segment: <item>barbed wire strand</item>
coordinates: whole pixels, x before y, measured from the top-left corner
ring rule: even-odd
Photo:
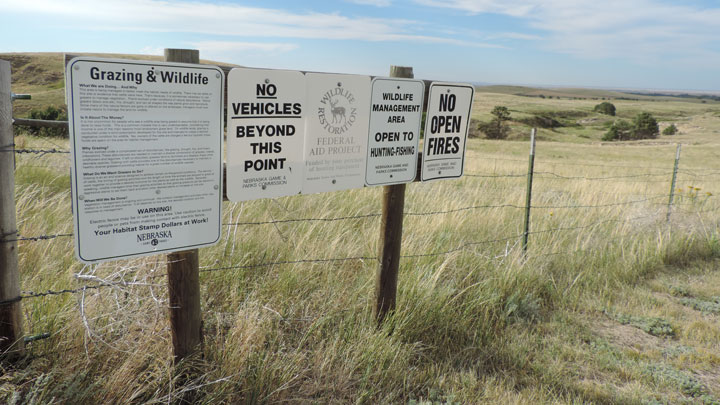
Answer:
[[[614,164],[610,163],[606,164],[578,163],[536,160],[535,164],[542,164],[566,166],[581,166],[592,167],[615,168],[652,169],[667,169],[667,167],[655,166],[632,165]],[[70,154],[70,151],[56,148],[48,149],[39,149],[31,148],[13,149],[14,144],[0,147],[0,152],[11,152],[19,154],[38,154],[42,155],[49,154]],[[678,171],[699,177],[716,175],[720,175],[720,169],[712,168],[695,168],[693,169],[685,169]],[[470,173],[466,176],[473,177],[523,177],[527,174],[512,174],[504,176],[490,176]],[[486,159],[492,160],[509,161],[527,163],[526,159],[515,159],[490,157]],[[693,171],[700,171],[703,170],[709,171],[709,173],[701,174],[694,173]],[[661,173],[656,174],[646,174],[649,175],[664,175]]]
[[[7,146],[4,148],[0,148],[0,152],[12,152],[18,154],[37,154],[41,155],[50,154],[69,154],[71,151],[53,148],[51,149],[27,149],[29,148],[18,149],[8,148]]]
[[[351,257],[303,259],[268,262],[254,264],[211,268],[200,268],[200,272],[205,273],[232,270],[241,270],[281,265],[315,263],[324,263],[353,261],[378,260],[377,256],[351,256]],[[74,289],[50,290],[43,292],[23,291],[21,296],[1,301],[0,305],[6,305],[26,299],[81,293],[87,290],[98,289],[106,287],[112,287],[134,285],[145,285],[121,281],[116,282],[106,282],[95,285],[85,285]],[[520,233],[508,237],[468,242],[462,244],[454,248],[437,252],[401,255],[400,258],[405,259],[440,256],[450,254],[467,249],[473,246],[510,241],[522,237],[525,233]],[[626,223],[661,216],[656,213],[624,219],[611,219],[599,221],[589,224],[576,226],[560,227],[528,232],[528,235],[535,235],[551,233],[555,232],[586,229],[609,223]],[[694,211],[680,210],[690,214],[697,214],[705,212],[714,212],[720,210],[720,207],[714,209]],[[550,254],[541,254],[534,257],[559,254],[560,251]],[[161,274],[154,277],[162,277],[166,276]]]
[[[244,226],[274,224],[304,222],[329,222],[354,219],[362,219],[380,217],[381,213],[372,213],[363,215],[323,218],[303,218],[266,221],[223,223],[222,226]],[[589,205],[534,205],[529,208],[533,209],[583,209],[602,208],[629,205],[665,198],[664,194],[641,199],[614,203]],[[448,214],[471,210],[482,209],[508,208],[519,209],[525,209],[525,205],[507,204],[501,204],[497,205],[477,205],[448,210],[424,212],[407,212],[402,215],[410,217],[417,216],[427,216]],[[48,240],[63,237],[70,237],[74,235],[73,233],[43,235],[28,237],[19,237],[14,239],[0,240],[0,242],[31,241],[37,241]]]

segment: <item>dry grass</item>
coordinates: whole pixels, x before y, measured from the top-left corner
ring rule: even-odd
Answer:
[[[675,139],[684,142],[675,211],[669,224],[664,221],[675,148],[671,143],[643,142],[616,147],[593,142],[542,142],[538,143],[529,252],[526,258],[520,248],[528,150],[527,143],[471,140],[466,173],[480,176],[408,186],[405,213],[454,212],[406,216],[401,263],[397,310],[379,330],[371,317],[376,259],[294,263],[298,260],[375,256],[378,249],[379,218],[225,226],[220,244],[201,251],[201,281],[205,342],[202,355],[176,367],[171,362],[171,344],[166,315],[165,258],[161,256],[84,266],[75,261],[71,238],[19,243],[23,291],[45,291],[95,284],[101,279],[126,285],[22,301],[27,335],[49,332],[52,337],[29,344],[27,362],[0,375],[0,398],[11,403],[167,403],[184,398],[199,403],[578,403],[711,403],[720,397],[715,369],[720,362],[716,316],[686,306],[673,291],[687,291],[687,297],[706,302],[719,295],[716,266],[719,255],[717,135],[720,119],[713,113],[679,103],[689,126]],[[72,233],[67,155],[17,155],[16,190],[20,233],[25,236]],[[380,188],[224,204],[224,223],[361,215],[380,212]],[[524,112],[543,107],[527,105],[528,98],[485,94],[476,101],[476,116],[504,103]],[[674,337],[655,337],[617,319],[645,320],[664,319],[675,331]],[[67,148],[67,142],[21,136],[15,142],[20,147]],[[562,108],[592,108],[575,102]]]
[[[30,362],[23,368],[2,377],[1,389],[7,399],[71,402],[159,402],[193,393],[200,403],[272,402],[391,403],[411,401],[513,403],[636,402],[666,394],[688,399],[671,376],[664,379],[649,377],[648,364],[603,365],[607,356],[627,356],[622,344],[589,327],[605,308],[636,308],[631,315],[666,316],[633,303],[598,305],[632,295],[633,285],[693,260],[716,257],[718,251],[716,211],[694,215],[693,211],[718,210],[716,178],[700,163],[710,161],[713,151],[704,144],[684,148],[678,205],[670,227],[663,222],[674,150],[671,146],[643,145],[624,147],[543,143],[538,146],[532,221],[529,257],[522,257],[517,236],[522,233],[522,209],[513,207],[481,208],[431,215],[409,215],[405,221],[403,255],[439,253],[435,256],[407,257],[401,263],[398,310],[380,331],[371,318],[375,260],[282,264],[248,268],[242,266],[316,258],[371,257],[378,251],[378,217],[338,221],[226,226],[221,244],[201,251],[202,291],[206,339],[203,358],[187,366],[199,371],[195,380],[181,381],[170,360],[169,330],[165,316],[164,257],[151,257],[84,267],[73,259],[71,238],[20,243],[23,289],[37,291],[93,285],[93,280],[126,281],[138,284],[24,301],[28,334],[51,332],[52,338],[29,344]],[[66,155],[19,156],[16,175],[20,233],[26,236],[72,232]],[[473,206],[524,205],[525,177],[467,177],[460,180],[410,185],[405,212],[416,214]],[[225,223],[369,214],[380,211],[380,188],[225,205]],[[523,143],[472,141],[467,173],[488,176],[524,173]],[[678,335],[695,342],[713,359],[720,355],[710,344],[717,335],[712,326],[698,318]],[[26,147],[68,147],[58,141],[22,137],[17,140]],[[585,336],[613,347],[572,346]],[[595,178],[639,175],[612,179],[566,179],[553,175]],[[548,348],[558,352],[561,357],[547,355]],[[591,363],[578,368],[576,361]]]

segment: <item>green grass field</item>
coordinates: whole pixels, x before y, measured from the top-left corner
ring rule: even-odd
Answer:
[[[520,247],[525,199],[529,127],[513,121],[510,141],[470,140],[463,179],[408,185],[397,311],[378,329],[372,315],[380,220],[375,216],[341,220],[238,224],[304,218],[335,218],[380,213],[381,188],[225,204],[223,235],[219,245],[201,250],[201,287],[205,339],[202,354],[177,367],[172,365],[164,255],[86,266],[74,260],[72,237],[18,243],[24,292],[80,288],[110,281],[118,286],[22,300],[26,335],[50,333],[50,338],[28,343],[28,358],[16,366],[2,365],[0,399],[10,403],[168,403],[186,399],[198,403],[537,404],[671,404],[720,403],[720,323],[719,153],[720,105],[693,101],[613,100],[621,117],[629,118],[648,110],[663,123],[676,122],[680,135],[627,143],[600,143],[605,117],[591,111],[597,100],[544,99],[478,90],[472,117],[486,121],[494,105],[508,106],[514,118],[552,112],[574,126],[539,131],[528,254],[524,256]],[[19,154],[17,158],[16,191],[19,230],[23,237],[72,233],[68,155]],[[68,149],[67,140],[19,135],[16,148]],[[674,209],[669,223],[666,216],[676,143],[683,143]],[[12,91],[42,92],[40,85]]]

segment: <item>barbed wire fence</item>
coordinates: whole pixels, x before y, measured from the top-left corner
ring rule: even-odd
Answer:
[[[452,247],[431,252],[413,252],[400,255],[402,261],[445,256],[464,251],[477,252],[478,247],[492,245],[502,245],[497,252],[486,252],[490,257],[505,258],[519,251],[521,238],[587,230],[610,225],[624,226],[642,221],[660,223],[665,222],[665,216],[676,210],[686,215],[698,215],[717,212],[720,208],[716,202],[716,196],[709,192],[701,194],[701,188],[690,186],[688,190],[677,190],[675,177],[681,175],[686,182],[707,182],[720,175],[720,169],[702,168],[680,169],[676,166],[671,172],[667,167],[620,164],[599,165],[590,163],[540,161],[536,164],[551,166],[594,167],[652,171],[633,174],[591,176],[569,175],[548,170],[531,171],[537,181],[596,182],[628,182],[649,185],[672,183],[668,194],[629,193],[630,198],[609,202],[599,202],[595,204],[524,204],[510,203],[484,204],[469,205],[442,210],[410,211],[403,214],[407,218],[418,218],[460,214],[467,215],[478,212],[502,209],[531,211],[536,210],[558,210],[579,211],[626,208],[635,206],[654,207],[651,212],[622,218],[610,218],[575,226],[564,226],[535,230],[528,229],[505,236],[479,240],[464,240]],[[95,276],[95,268],[86,266],[74,277],[82,284],[78,287],[44,291],[22,290],[20,296],[0,301],[0,306],[18,303],[25,300],[42,300],[60,296],[73,295],[78,296],[79,306],[88,335],[102,341],[93,331],[84,309],[86,294],[91,291],[110,291],[127,295],[132,294],[129,287],[145,287],[150,289],[151,296],[160,306],[167,305],[167,301],[160,298],[153,291],[153,287],[163,287],[150,281],[154,279],[165,277],[165,274],[151,274],[141,280],[137,277],[140,267],[118,265],[117,271],[109,277]],[[254,263],[206,266],[200,267],[200,273],[206,274],[238,270],[248,270],[287,265],[341,263],[353,261],[378,261],[377,255],[367,254],[339,257],[311,257],[282,260],[259,261]],[[383,213],[370,212],[357,215],[287,218],[258,221],[231,221],[221,224],[226,227],[254,227],[270,225],[377,220]],[[465,174],[466,181],[502,182],[511,179],[531,179],[528,174],[514,171],[503,173],[494,172],[471,172]],[[60,239],[73,237],[73,233],[63,233],[39,235],[25,235],[15,233],[2,236],[2,242],[43,243],[53,243]],[[41,157],[52,155],[68,155],[70,151],[59,148],[15,148],[14,144],[1,147],[0,152]],[[592,247],[572,250],[533,254],[531,248],[529,258],[575,255],[590,252]],[[49,332],[36,331],[24,337],[25,342],[30,343],[51,337]],[[554,188],[535,190],[536,196],[544,193],[559,193]],[[492,157],[493,160],[528,163],[524,160]],[[681,192],[686,194],[682,201],[672,201]],[[622,193],[608,192],[611,196],[618,197]],[[46,352],[33,357],[47,356]]]

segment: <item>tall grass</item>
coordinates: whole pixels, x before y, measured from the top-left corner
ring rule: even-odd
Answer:
[[[310,403],[483,402],[602,402],[608,399],[556,385],[527,359],[534,357],[510,338],[519,330],[531,341],[535,329],[561,308],[579,310],[587,296],[602,297],[654,274],[665,265],[718,256],[720,252],[717,229],[717,176],[698,177],[681,172],[676,209],[669,224],[664,220],[675,148],[650,145],[609,149],[594,145],[541,144],[538,149],[533,199],[532,211],[529,253],[523,256],[518,237],[522,232],[525,178],[501,176],[527,172],[526,145],[473,140],[466,171],[486,176],[408,186],[405,211],[411,214],[451,211],[474,206],[497,206],[426,215],[407,215],[405,221],[397,311],[378,329],[371,314],[375,269],[379,235],[379,218],[225,226],[220,244],[201,251],[201,282],[205,340],[202,354],[178,366],[172,365],[164,272],[167,261],[161,256],[84,266],[74,260],[72,238],[19,243],[23,290],[40,291],[92,285],[100,280],[130,284],[23,301],[27,333],[51,332],[51,338],[30,344],[27,364],[0,377],[0,398],[10,402],[163,403],[184,398],[200,403],[306,402]],[[16,192],[20,233],[25,236],[72,233],[67,156],[18,156]],[[366,189],[224,205],[224,223],[269,221],[296,218],[333,218],[380,212],[380,188]],[[682,167],[706,174],[711,152],[701,146],[685,148]],[[26,146],[43,147],[45,140],[24,136]],[[349,258],[345,261],[296,262],[303,259]],[[568,177],[619,177],[614,179],[567,179],[546,173]],[[182,369],[194,371],[184,378]]]

